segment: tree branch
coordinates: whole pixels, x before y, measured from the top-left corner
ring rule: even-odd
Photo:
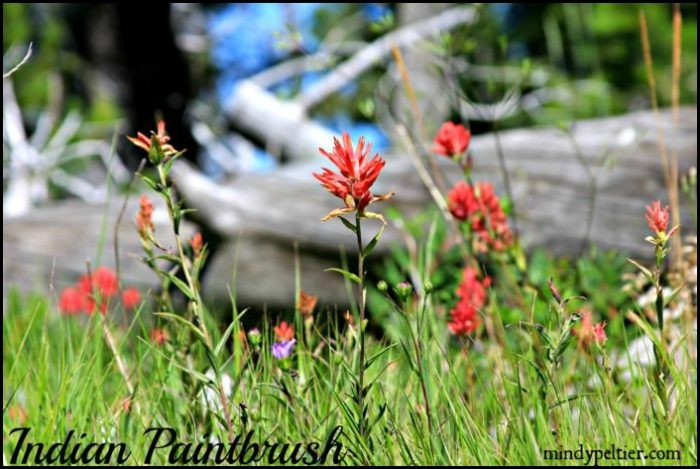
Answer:
[[[455,7],[444,11],[426,20],[408,25],[395,30],[381,37],[366,47],[359,51],[312,87],[298,96],[295,101],[305,109],[309,109],[322,101],[328,96],[339,90],[346,84],[370,67],[382,58],[390,53],[393,43],[398,47],[405,47],[427,37],[434,35],[442,31],[448,30],[460,25],[474,22],[478,15],[474,8]]]

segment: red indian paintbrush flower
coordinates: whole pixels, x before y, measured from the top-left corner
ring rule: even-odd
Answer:
[[[164,120],[159,120],[157,124],[157,132],[151,132],[151,137],[148,137],[139,131],[136,137],[127,137],[133,144],[147,152],[150,156],[155,141],[157,141],[162,151],[164,156],[168,157],[176,154],[179,152],[169,143],[170,138],[166,131]]]
[[[495,195],[492,184],[486,183],[477,183],[472,186],[461,180],[453,188],[448,195],[448,206],[453,216],[459,220],[468,222],[475,235],[475,248],[483,253],[491,249],[498,251],[505,249],[512,242],[512,234],[507,223],[507,218],[501,206],[499,198]]]
[[[343,214],[357,211],[360,216],[383,219],[381,215],[364,211],[368,204],[387,199],[394,194],[390,193],[380,196],[373,196],[370,190],[386,162],[376,154],[370,158],[372,144],[366,145],[364,137],[360,137],[357,145],[354,149],[348,132],[342,132],[342,143],[335,137],[333,150],[329,152],[321,148],[318,150],[338,168],[339,174],[327,168],[322,168],[323,173],[312,173],[314,177],[320,181],[322,186],[331,193],[344,201],[345,207],[333,210],[321,219],[325,221]]]
[[[274,332],[278,341],[282,342],[289,341],[293,339],[295,334],[294,327],[289,325],[286,321],[282,321],[279,325],[274,327]]]
[[[606,321],[593,324],[593,314],[589,311],[583,311],[580,322],[580,326],[572,331],[575,336],[577,336],[580,344],[588,346],[593,341],[602,345],[606,342],[607,338],[605,333]]]
[[[59,310],[65,314],[72,315],[78,314],[84,310],[86,305],[86,297],[79,287],[68,287],[62,291],[59,301]]]
[[[463,125],[450,122],[444,122],[440,128],[434,140],[433,152],[450,157],[452,157],[463,154],[469,146],[471,135],[470,130],[465,128]]]
[[[105,267],[100,267],[90,274],[86,274],[81,277],[79,281],[79,285],[83,292],[90,295],[94,293],[98,293],[103,297],[107,298],[116,294],[119,288],[117,276],[115,272]]]
[[[135,288],[127,288],[122,293],[122,303],[125,309],[129,310],[134,308],[140,303],[141,299],[140,292]]]
[[[667,228],[669,219],[669,206],[665,206],[662,210],[660,201],[658,200],[652,202],[651,206],[646,206],[646,219],[650,229],[655,234],[665,232]]]
[[[99,267],[89,274],[82,275],[76,284],[63,290],[59,300],[59,309],[62,313],[73,315],[81,312],[90,315],[99,310],[103,315],[107,312],[110,299],[119,292],[119,282],[115,272],[105,267]],[[139,291],[134,288],[128,288],[123,291],[121,296],[123,306],[127,309],[133,309],[141,300]]]
[[[606,323],[604,320],[603,322],[595,324],[593,328],[593,336],[595,341],[601,345],[605,343],[607,339],[605,331]]]
[[[318,300],[318,296],[311,294],[301,290],[300,293],[299,299],[297,303],[297,308],[302,316],[302,317],[307,318],[311,318],[314,310],[316,306]]]
[[[457,303],[450,313],[450,321],[447,325],[453,333],[457,335],[465,335],[475,330],[478,326],[480,322],[478,311],[485,304],[486,298],[486,289],[490,284],[490,279],[487,277],[482,280],[479,279],[477,271],[470,267],[466,267],[463,273],[463,279],[459,287],[457,292],[459,299]]]

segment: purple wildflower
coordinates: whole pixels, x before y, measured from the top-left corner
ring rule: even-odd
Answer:
[[[289,357],[296,342],[296,339],[291,339],[293,340],[279,342],[275,342],[272,346],[271,350],[274,357],[281,360]]]

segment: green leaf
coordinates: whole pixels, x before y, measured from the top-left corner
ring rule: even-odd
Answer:
[[[178,315],[170,313],[164,312],[157,312],[153,315],[164,317],[180,323],[185,325],[188,327],[204,341],[205,341],[205,337],[202,331],[196,326],[191,322],[184,318]]]
[[[324,270],[327,272],[332,271],[337,272],[341,274],[349,280],[359,284],[360,282],[360,278],[356,275],[352,273],[342,269],[338,268],[329,268]]]
[[[357,229],[355,225],[343,217],[341,216],[337,217],[342,221],[344,225],[354,233],[357,233]]]
[[[410,367],[413,372],[418,375],[420,374],[419,371],[417,364],[415,363],[413,355],[405,341],[403,341],[403,340],[399,342],[402,347],[404,351],[405,356]]]
[[[665,308],[669,303],[675,299],[675,298],[686,285],[684,282],[684,284],[680,286],[671,292],[668,296],[664,297],[664,298],[663,304]]]
[[[366,363],[365,364],[365,369],[367,369],[379,358],[394,347],[397,345],[395,344],[391,344],[390,346],[386,347],[367,359]]]
[[[169,254],[159,254],[161,255],[156,255],[146,258],[147,261],[166,260],[166,261],[175,262],[179,262],[180,258],[176,256]]]
[[[229,326],[224,333],[217,345],[215,346],[214,351],[214,355],[217,356],[219,355],[221,351],[229,337],[233,329],[236,324],[236,322],[232,322]]]
[[[156,192],[158,192],[157,183],[153,180],[150,178],[146,176],[142,176],[142,181],[152,190]]]
[[[632,259],[628,258],[627,261],[629,262],[639,269],[644,275],[651,283],[655,283],[655,280],[653,275],[650,270],[646,268],[637,262]]]
[[[186,295],[189,299],[194,301],[196,299],[193,292],[185,282],[178,278],[174,275],[168,272],[163,272],[178,288],[181,291]]]
[[[675,360],[672,360],[666,347],[661,341],[658,335],[653,329],[651,325],[641,317],[630,310],[629,315],[633,323],[637,324],[640,327],[653,343],[661,358],[666,365],[667,365],[675,383],[680,389],[681,393],[687,393],[690,386],[688,379],[684,377],[684,375],[677,367]]]
[[[536,329],[540,335],[545,342],[548,349],[554,349],[554,343],[552,339],[545,328],[545,327],[540,324],[535,323],[521,322],[520,325],[527,326]]]
[[[373,250],[381,237],[383,233],[385,226],[383,225],[378,232],[368,244],[362,251],[362,256],[365,257],[369,255]]]
[[[387,405],[388,404],[384,403],[379,406],[379,410],[377,415],[374,419],[373,421],[370,425],[370,427],[374,427],[382,418],[384,414],[387,409]]]
[[[545,371],[538,365],[533,361],[523,355],[517,354],[517,356],[531,366],[537,373],[538,377],[542,384],[544,389],[546,389],[548,385],[548,380]]]
[[[193,213],[197,212],[197,209],[191,208],[187,208],[185,209],[181,209],[180,212],[181,215],[184,215],[188,213]]]
[[[578,314],[574,314],[566,321],[562,328],[558,344],[553,354],[553,361],[558,362],[561,357],[568,347],[573,339],[573,336],[571,332],[574,325],[580,320],[582,316]]]
[[[151,140],[151,146],[148,154],[149,160],[152,164],[157,164],[161,163],[164,157],[163,151],[158,138],[154,135],[152,135]]]
[[[177,368],[191,375],[198,380],[203,382],[205,386],[206,385],[212,384],[212,380],[204,374],[188,368],[180,364],[170,356],[166,355],[162,350],[156,347],[149,341],[139,338],[149,349],[161,356]],[[164,313],[154,313],[157,314],[166,314]]]

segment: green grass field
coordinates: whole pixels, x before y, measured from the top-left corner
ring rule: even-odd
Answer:
[[[632,340],[654,332],[618,318],[607,327],[608,342],[601,348],[574,338],[556,365],[547,361],[547,345],[533,328],[518,325],[533,318],[555,330],[575,301],[560,311],[552,298],[534,291],[523,302],[529,309],[506,306],[513,299],[500,303],[497,280],[489,291],[489,306],[482,312],[489,332],[459,339],[448,332],[438,290],[427,296],[411,295],[405,304],[372,291],[370,306],[385,313],[378,320],[387,329],[383,340],[367,336],[367,382],[372,384],[366,396],[368,430],[364,438],[359,435],[354,382],[359,359],[358,332],[336,316],[318,311],[312,323],[290,310],[286,317],[295,322],[297,343],[293,355],[282,362],[270,355],[273,322],[263,318],[260,344],[242,340],[238,318],[245,313],[232,308],[224,320],[204,312],[213,348],[203,346],[187,324],[171,318],[153,318],[154,304],[146,302],[124,320],[122,314],[67,316],[58,313],[55,297],[10,295],[3,323],[3,451],[5,463],[11,460],[20,434],[9,434],[16,427],[32,428],[25,441],[49,444],[64,440],[68,430],[76,430],[70,448],[77,442],[125,442],[131,454],[126,464],[187,462],[186,447],[173,445],[155,450],[147,461],[154,434],[143,434],[148,427],[172,427],[180,444],[227,440],[230,434],[218,391],[222,382],[234,432],[243,438],[252,430],[251,442],[306,444],[315,441],[323,447],[335,427],[342,426],[341,449],[337,454],[343,464],[433,465],[577,464],[647,465],[652,464],[697,464],[697,395],[696,340],[690,323],[681,318],[674,327],[682,334],[668,354],[668,377],[660,389],[655,382],[655,368],[636,365],[623,371],[614,366]],[[170,340],[159,346],[148,338],[155,320],[170,332]],[[104,334],[109,331],[130,383],[126,379]],[[425,395],[430,407],[430,423],[426,412]],[[325,462],[332,465],[335,448]]]

